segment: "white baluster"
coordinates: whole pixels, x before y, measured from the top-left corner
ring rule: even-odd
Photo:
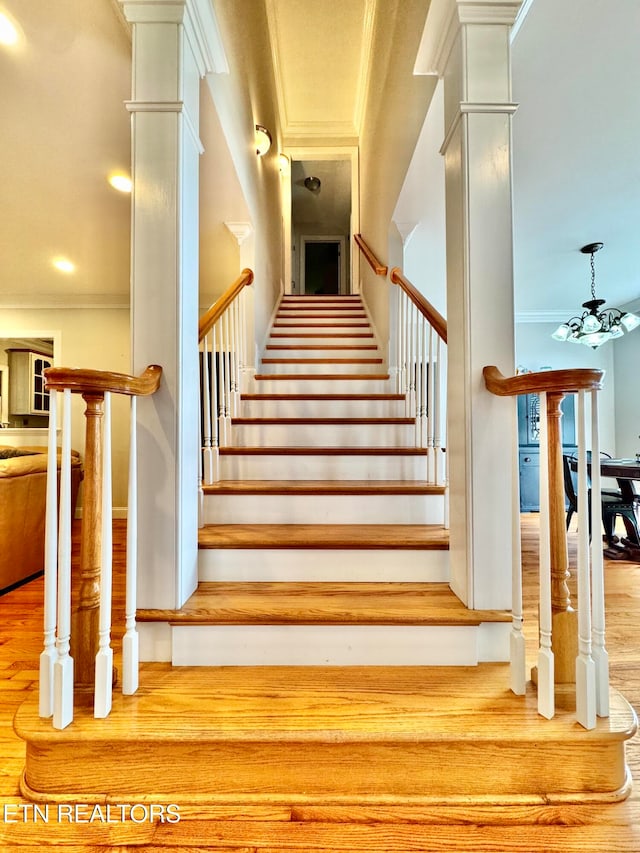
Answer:
[[[540,428],[539,426],[540,468],[540,511],[539,516],[540,526],[539,571],[539,621],[540,643],[538,654],[538,713],[550,720],[555,714],[554,676],[554,655],[551,642],[552,631],[551,583],[550,526],[548,456],[547,406],[546,393],[540,393]]]
[[[137,585],[137,416],[137,399],[134,395],[131,399],[130,426],[130,444],[127,523],[126,562],[125,625],[125,634],[123,638],[123,694],[130,695],[138,690],[139,650],[139,637],[136,629]]]
[[[433,406],[434,410],[433,425],[433,442],[435,461],[435,470],[434,483],[442,484],[447,482],[445,453],[443,447],[443,430],[442,426],[443,416],[446,412],[446,408],[442,404],[442,400],[446,400],[446,349],[440,337],[436,335],[436,349],[434,362],[433,383],[434,395]]]
[[[402,292],[399,286],[395,287],[396,299],[396,313],[395,317],[396,327],[396,366],[395,393],[402,393],[402,341],[403,337],[402,328],[402,303],[403,301]]]
[[[416,309],[414,304],[410,300],[409,305],[409,402],[409,417],[416,418],[416,318]]]
[[[228,407],[227,394],[227,368],[225,354],[226,342],[223,318],[219,319],[219,343],[218,362],[219,380],[218,384],[219,396],[219,407],[218,414],[220,447],[228,444],[226,412]]]
[[[211,334],[211,345],[212,361],[211,368],[210,417],[212,424],[212,469],[211,474],[212,478],[211,482],[217,482],[219,478],[219,420],[218,416],[219,402],[218,398],[219,390],[217,362],[216,337],[216,333],[217,323],[212,327]]]
[[[608,717],[610,710],[609,685],[609,658],[605,643],[605,614],[604,571],[602,538],[599,534],[601,529],[601,480],[599,460],[600,456],[599,441],[599,425],[598,392],[594,389],[591,393],[591,432],[592,472],[591,481],[592,503],[591,569],[592,585],[592,654],[596,671],[596,714],[601,717]]]
[[[408,311],[408,299],[403,293],[401,301],[401,319],[402,341],[401,378],[401,392],[405,399],[405,414],[407,417],[409,413],[408,396],[408,321],[407,317]]]
[[[54,699],[53,726],[57,729],[63,729],[73,721],[73,701],[74,669],[73,660],[70,655],[71,611],[71,391],[65,388],[63,396],[62,441],[60,480],[60,513],[59,532],[58,577],[57,658],[54,664]]]
[[[428,476],[429,482],[437,483],[437,464],[435,448],[435,440],[436,414],[434,402],[437,391],[435,386],[436,378],[436,370],[434,348],[434,338],[437,338],[431,325],[430,324],[429,329],[427,384],[426,390],[427,396],[426,408],[427,412],[425,444],[428,454]]]
[[[232,391],[233,385],[232,362],[232,346],[230,330],[230,313],[228,308],[221,319],[224,325],[225,333],[225,351],[224,351],[226,386],[225,405],[225,434],[227,442],[231,442],[232,438],[231,426],[232,418]]]
[[[45,533],[44,592],[44,647],[40,656],[39,681],[39,715],[44,718],[52,717],[54,709],[54,664],[57,658],[56,641],[57,580],[58,518],[57,491],[57,391],[50,391],[50,401],[48,435],[48,454],[47,477]]]
[[[201,405],[203,430],[202,453],[202,466],[203,472],[202,479],[206,485],[213,482],[213,466],[212,439],[210,382],[209,377],[209,369],[208,334],[204,336],[202,343],[202,365],[201,386],[202,390]]]
[[[233,408],[233,416],[238,418],[240,411],[240,386],[239,363],[239,304],[237,296],[232,305],[233,315],[233,374],[234,385]]]
[[[512,692],[517,695],[524,695],[526,688],[526,647],[523,629],[522,561],[521,555],[520,506],[519,471],[519,448],[516,440],[517,432],[517,395],[512,400],[512,543],[512,627],[510,637],[510,683]]]
[[[589,508],[585,416],[585,391],[579,391],[578,396],[577,430],[578,438],[578,543],[577,566],[578,614],[578,655],[576,661],[576,718],[583,727],[590,729],[595,728],[596,712],[596,698],[595,665],[591,656],[591,604],[589,568]],[[599,465],[599,459],[592,456],[592,469]],[[599,525],[594,530],[594,537],[600,529]],[[591,498],[594,505],[596,496],[592,493]]]
[[[104,396],[103,437],[102,498],[102,532],[99,621],[99,647],[96,655],[95,672],[94,717],[103,719],[110,713],[112,705],[113,653],[110,643],[112,591],[112,495],[111,432],[111,393],[106,391]]]

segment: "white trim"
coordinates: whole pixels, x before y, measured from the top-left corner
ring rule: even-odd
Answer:
[[[290,161],[297,160],[351,160],[351,238],[360,231],[360,183],[359,150],[357,145],[343,145],[341,146],[323,146],[315,147],[295,146],[285,147],[283,153],[288,156]],[[349,293],[353,295],[359,293],[360,253],[352,242],[350,249],[350,288]],[[291,258],[291,227],[285,235],[286,244],[284,248],[285,256]],[[288,281],[285,277],[285,293],[291,293],[291,275]]]
[[[229,230],[236,240],[240,247],[245,240],[245,239],[253,233],[253,226],[248,222],[224,222],[225,227]]]
[[[374,0],[365,0],[364,20],[363,25],[359,67],[359,75],[357,84],[353,123],[359,135],[362,130],[367,95],[369,88],[369,83],[372,60],[373,37],[376,6]]]
[[[111,308],[115,309],[128,308],[130,304],[129,293],[125,296],[114,294],[95,294],[92,299],[88,294],[82,294],[81,299],[84,301],[72,302],[67,302],[66,299],[75,299],[80,296],[74,293],[68,297],[62,295],[58,298],[52,299],[50,294],[39,296],[35,294],[27,298],[14,294],[7,302],[0,298],[0,307],[6,310],[39,309],[89,309],[97,307],[105,309]]]
[[[518,108],[519,104],[512,102],[461,102],[458,109],[451,122],[439,151],[441,155],[445,154],[452,139],[463,116],[477,114],[505,114],[510,116],[514,114]]]
[[[523,0],[523,1],[519,9],[512,27],[510,35],[510,42],[513,44],[525,20],[525,19],[533,4],[534,0]]]
[[[432,0],[427,16],[414,68],[414,75],[426,75],[443,76],[446,65],[457,34],[463,24],[481,24],[512,26],[517,17],[521,0]]]
[[[346,237],[343,235],[300,235],[300,295],[306,294],[306,281],[305,277],[306,265],[306,247],[307,243],[325,243],[338,244],[340,253],[339,265],[338,294],[344,296],[346,285]]]

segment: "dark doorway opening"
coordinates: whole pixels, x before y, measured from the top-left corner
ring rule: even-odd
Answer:
[[[304,274],[305,285],[304,290],[305,294],[338,294],[340,290],[340,268],[341,262],[339,242],[307,241],[305,245],[305,267]]]

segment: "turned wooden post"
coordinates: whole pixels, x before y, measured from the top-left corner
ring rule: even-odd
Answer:
[[[561,421],[562,416],[561,403],[565,396],[563,392],[547,392],[547,403],[550,547],[551,573],[552,639],[552,648],[555,660],[555,684],[575,684],[575,663],[578,651],[578,637],[577,614],[571,605],[571,598],[567,581],[570,577],[568,562]]]
[[[79,573],[77,602],[72,617],[71,650],[75,663],[75,684],[77,688],[94,690],[95,661],[99,640],[99,620],[102,523],[102,431],[104,408],[104,393],[82,393],[85,404],[86,432]]]

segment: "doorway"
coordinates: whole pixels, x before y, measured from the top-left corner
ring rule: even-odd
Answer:
[[[345,253],[344,248],[345,238],[340,236],[334,237],[303,237],[301,239],[301,282],[300,293],[309,295],[338,294],[345,292],[346,274],[344,259]]]

